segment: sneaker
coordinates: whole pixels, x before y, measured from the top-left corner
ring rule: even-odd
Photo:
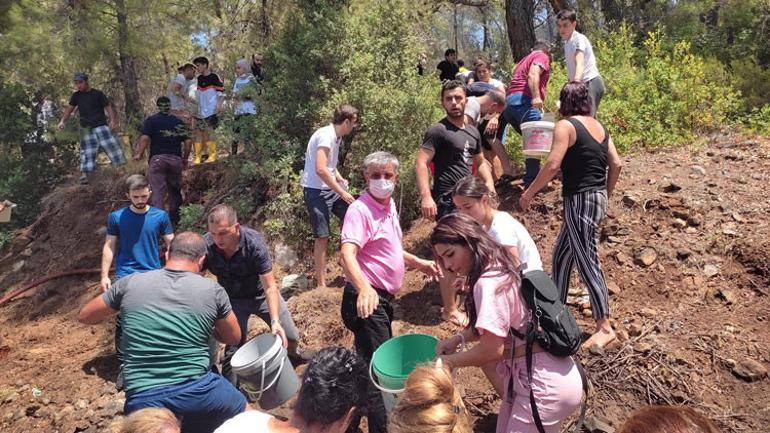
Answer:
[[[289,359],[293,367],[297,367],[304,364],[308,363],[317,353],[316,351],[304,350],[298,349],[296,353],[288,353]]]

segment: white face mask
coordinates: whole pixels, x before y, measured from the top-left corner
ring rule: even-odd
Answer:
[[[395,188],[395,184],[392,180],[382,179],[369,179],[369,185],[368,190],[372,196],[378,199],[385,199],[390,197],[393,193]]]

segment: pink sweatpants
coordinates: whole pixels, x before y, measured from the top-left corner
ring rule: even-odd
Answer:
[[[583,394],[582,383],[579,372],[572,358],[559,358],[544,352],[533,354],[533,375],[532,386],[539,414],[546,433],[559,433],[562,422],[580,406]],[[538,433],[532,414],[529,397],[530,385],[527,375],[525,358],[516,358],[513,367],[510,360],[498,363],[497,372],[503,380],[507,391],[510,378],[513,377],[513,398],[504,395],[497,422],[496,433]]]

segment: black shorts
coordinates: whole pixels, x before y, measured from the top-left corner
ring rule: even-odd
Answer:
[[[203,131],[211,131],[216,130],[219,124],[219,120],[218,115],[214,114],[205,118],[200,118],[196,117],[196,129]]]

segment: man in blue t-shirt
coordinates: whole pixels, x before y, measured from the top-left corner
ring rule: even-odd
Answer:
[[[148,205],[151,192],[148,181],[144,175],[136,174],[128,177],[126,181],[128,191],[127,195],[131,202],[130,206],[113,212],[109,215],[106,238],[102,253],[101,274],[101,287],[105,291],[111,287],[111,281],[109,277],[109,271],[114,257],[116,264],[115,276],[116,280],[134,273],[147,271],[161,268],[160,255],[158,244],[161,236],[167,246],[173,238],[173,228],[168,213],[160,209]]]

